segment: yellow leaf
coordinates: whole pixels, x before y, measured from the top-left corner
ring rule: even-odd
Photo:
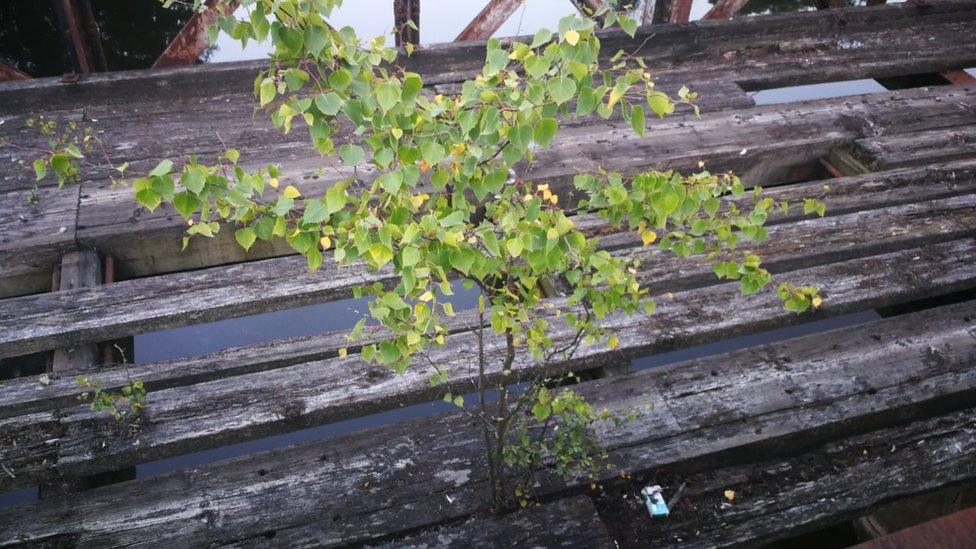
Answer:
[[[398,128],[392,128],[391,133],[395,139],[399,139],[402,137],[403,133],[402,129]]]
[[[736,493],[732,490],[725,490],[724,492],[724,496],[727,500],[731,501],[735,499]]]
[[[320,243],[322,247],[322,248],[326,250],[330,248],[332,244],[330,237],[326,236],[324,236],[320,239]]]
[[[610,349],[616,349],[619,345],[619,339],[615,336],[610,336],[607,343]]]
[[[646,230],[642,232],[641,236],[643,244],[646,246],[656,241],[657,235],[653,230]]]
[[[544,192],[549,190],[550,188],[548,184],[542,184],[537,187],[538,190]]]
[[[338,356],[341,358],[346,357],[348,353],[347,348],[340,348],[338,352]]]
[[[277,178],[271,178],[268,182],[269,186],[270,186],[276,190],[279,186],[279,182]]]
[[[301,195],[300,191],[292,185],[288,185],[283,192],[283,196],[287,198],[292,198],[292,199],[300,197]]]
[[[425,302],[431,301],[434,297],[432,292],[430,291],[426,291],[418,298],[420,301]]]
[[[564,36],[566,42],[572,45],[576,45],[580,39],[580,35],[578,31],[574,30],[568,30]]]
[[[818,296],[817,296],[812,299],[812,304],[814,308],[815,308],[819,307],[822,303],[822,298]]]
[[[549,198],[549,202],[554,205],[558,203],[558,196],[554,194],[552,194]]]
[[[421,338],[420,334],[416,332],[412,331],[407,334],[406,339],[408,345],[415,345],[420,342]]]

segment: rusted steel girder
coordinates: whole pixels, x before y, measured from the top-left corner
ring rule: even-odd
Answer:
[[[710,20],[730,19],[738,13],[750,0],[717,0],[713,6],[703,17],[703,19]]]
[[[30,79],[31,77],[25,73],[19,70],[2,59],[0,59],[0,81],[9,81]]]
[[[217,21],[219,16],[231,14],[239,6],[239,0],[207,0],[205,4],[207,9],[193,14],[178,34],[154,63],[153,68],[194,65],[206,49],[210,45],[207,33],[209,27]]]
[[[692,4],[692,0],[665,0],[662,6],[663,7],[661,16],[659,17],[659,21],[677,23],[684,23],[689,21]]]
[[[55,5],[60,25],[75,72],[85,74],[92,72],[93,68],[90,50],[88,47],[81,15],[74,0],[56,0]]]
[[[420,0],[394,0],[394,17],[395,37],[396,45],[401,46],[408,44],[419,44],[420,40]],[[413,21],[413,27],[407,23]]]
[[[491,37],[510,16],[518,8],[523,4],[525,0],[490,0],[483,10],[479,13],[455,39],[455,41],[474,40],[482,40]]]

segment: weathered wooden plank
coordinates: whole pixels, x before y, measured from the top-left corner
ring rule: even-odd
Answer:
[[[760,255],[766,268],[775,273],[919,246],[931,243],[976,235],[976,194],[922,203],[841,215],[826,219],[811,219],[794,223],[773,225],[768,228],[769,238],[762,243],[752,243],[742,246]],[[606,238],[608,244],[621,245],[628,243],[634,247],[618,249],[614,255],[640,258],[639,279],[655,292],[665,292],[697,287],[716,282],[712,266],[698,258],[678,259],[669,257],[670,253],[654,247],[650,252],[642,251],[640,239],[635,233],[627,233],[618,238]]]
[[[60,260],[62,254],[75,248],[75,233],[80,191],[78,187],[61,189],[42,188],[37,190],[35,201],[30,201],[30,193],[0,193],[0,296],[17,295],[50,290],[52,270]]]
[[[101,259],[96,250],[85,250],[68,252],[63,256],[58,277],[59,283],[58,291],[65,291],[80,288],[89,288],[101,285],[103,280]],[[56,349],[53,356],[51,369],[56,372],[86,368],[98,363],[99,359],[97,346],[95,342],[88,342],[73,345],[68,347]]]
[[[884,23],[892,26],[880,32],[877,26],[866,27],[856,20],[812,23],[789,20],[788,24],[751,26],[748,38],[721,28],[654,28],[631,41],[611,34],[606,37],[607,50],[640,44],[660,77],[694,85],[703,82],[750,78],[754,89],[782,84],[785,78],[813,81],[859,78],[892,73],[915,73],[923,70],[923,63],[930,61],[966,66],[974,61],[960,45],[969,31],[964,26],[972,11],[956,5],[956,20],[947,22],[943,14],[913,14],[913,25],[906,31],[896,18],[885,18]],[[110,89],[84,103],[85,112],[72,111],[88,120],[107,120],[98,114],[98,108],[158,101],[170,89],[211,91],[207,94],[180,99],[196,106],[183,110],[173,109],[168,121],[189,120],[175,132],[165,124],[145,124],[137,117],[118,125],[122,131],[131,123],[127,138],[106,140],[112,148],[114,141],[137,145],[127,150],[125,159],[112,155],[118,162],[165,156],[175,148],[178,152],[210,152],[196,149],[203,145],[213,149],[219,141],[211,134],[202,140],[197,132],[201,120],[214,120],[220,125],[223,140],[250,154],[245,138],[237,139],[238,129],[233,123],[221,123],[224,114],[250,111],[255,102],[247,91],[261,63],[250,63],[242,76],[232,77],[235,65],[200,69],[198,82],[190,84],[193,72],[168,71],[156,76],[135,72],[125,84],[126,93],[116,98]],[[479,44],[432,48],[416,53],[411,62],[429,65],[427,72],[451,70],[456,57],[463,58],[473,71],[484,58]],[[73,91],[97,85],[100,78],[115,84],[114,77],[96,76],[93,81],[73,85]],[[65,97],[47,103],[32,97],[36,102],[23,105],[21,112],[37,104],[67,106]],[[156,145],[155,154],[139,154],[139,142]],[[152,81],[144,93],[137,91],[143,80]],[[761,79],[775,74],[779,81],[773,84]],[[64,84],[48,83],[51,89],[64,91]],[[170,146],[190,139],[196,146]],[[20,126],[14,118],[3,133]],[[232,120],[247,130],[241,115]],[[799,28],[804,28],[802,41],[794,38]],[[227,105],[215,96],[233,99]],[[879,36],[885,31],[897,37]],[[859,69],[863,74],[846,74]],[[851,61],[852,55],[865,58]],[[225,87],[213,89],[218,82]],[[868,34],[859,38],[858,31]],[[74,98],[82,92],[67,95]]]
[[[7,299],[0,313],[0,323],[5,326],[0,341],[0,355],[9,356],[32,352],[32,349],[49,348],[89,341],[102,341],[146,331],[264,311],[277,310],[347,297],[355,286],[378,281],[392,281],[390,271],[371,274],[362,265],[339,269],[332,260],[316,273],[309,273],[304,258],[297,255],[275,259],[175,274],[169,276],[124,281],[101,287],[79,289]],[[18,322],[31,329],[13,329]],[[102,314],[93,315],[94,310],[101,310]]]
[[[654,472],[649,482],[662,485],[672,495],[681,483],[687,484],[681,503],[673,509],[666,522],[648,521],[642,504],[632,499],[636,484],[628,490],[611,490],[601,501],[601,513],[614,527],[612,533],[621,547],[703,547],[758,546],[858,518],[889,501],[913,496],[956,483],[976,481],[976,463],[970,458],[976,447],[974,409],[962,411],[829,443],[788,459],[768,459],[734,467],[727,467],[690,474],[665,470]],[[861,547],[906,547],[876,540]],[[954,543],[948,538],[945,547],[966,546],[961,538]],[[724,496],[725,490],[733,490],[736,498],[730,503]],[[623,493],[629,493],[630,500],[619,499]]]
[[[959,105],[976,101],[976,90],[949,89],[937,91],[914,90],[881,94],[873,100],[851,104],[839,99],[784,109],[780,106],[706,115],[694,123],[678,119],[654,123],[646,139],[635,138],[629,128],[618,124],[599,132],[590,127],[564,129],[553,149],[540,152],[535,163],[524,170],[525,176],[566,187],[578,170],[600,165],[629,172],[653,166],[690,168],[704,159],[713,170],[735,169],[747,179],[764,182],[776,181],[777,174],[799,165],[811,163],[844,140],[869,135],[976,121],[976,113],[960,109]],[[121,272],[128,276],[140,276],[187,268],[196,268],[244,259],[242,251],[236,246],[230,233],[195,242],[188,253],[177,253],[184,222],[171,208],[159,208],[153,215],[140,209],[132,200],[129,189],[85,189],[82,200],[78,237],[82,245],[100,248],[116,257]],[[320,176],[305,162],[286,169],[287,179],[310,196],[351,175],[350,169],[328,170]],[[252,258],[280,254],[286,250],[265,246],[257,247],[247,255]]]
[[[936,546],[947,547],[976,545],[976,508],[971,507],[966,509],[904,529],[858,545],[857,549],[896,549],[902,547],[919,546]]]
[[[908,134],[883,136],[857,140],[855,153],[866,160],[873,169],[890,169],[899,167],[947,162],[963,158],[972,157],[976,148],[976,127],[968,126],[955,127]]]
[[[419,360],[405,375],[395,376],[391,371],[366,364],[355,353],[342,359],[334,358],[210,381],[150,392],[147,416],[135,439],[105,436],[105,417],[81,405],[0,419],[0,459],[18,478],[0,478],[0,489],[60,476],[74,476],[273,434],[284,429],[295,429],[359,416],[437,398],[445,389],[429,387],[426,360]],[[739,295],[737,284],[725,284],[701,290],[680,292],[663,301],[656,316],[620,316],[606,321],[620,340],[619,348],[585,347],[571,361],[553,364],[550,372],[542,372],[527,356],[516,359],[517,376],[563,373],[619,363],[637,356],[711,342],[803,321],[803,317],[785,311],[771,291],[752,297]],[[808,269],[791,274],[789,278],[823,285],[827,297],[818,315],[842,314],[976,286],[976,241],[966,240]],[[472,367],[477,347],[472,333],[454,335],[447,347],[433,350],[428,357],[450,375],[452,392],[463,393],[474,390],[478,373]],[[504,348],[502,339],[486,335],[489,379],[497,379]],[[42,385],[19,382],[20,394],[44,395],[48,391]],[[92,374],[93,378],[116,384],[125,380],[120,371]],[[568,329],[554,333],[555,346],[572,340],[575,334]],[[168,376],[180,375],[179,363],[167,365]],[[55,386],[62,400],[69,387]],[[153,366],[142,367],[153,383]],[[937,257],[945,258],[941,264],[925,261]]]
[[[965,161],[945,165],[939,169],[911,168],[830,180],[830,190],[824,198],[829,216],[894,205],[902,205],[970,193],[976,190],[976,161]],[[173,364],[161,364],[139,371],[138,375],[155,388],[169,387],[166,373],[171,367],[191,383],[225,375],[230,375],[335,356],[335,352],[345,344],[344,338],[337,334],[277,342],[272,353],[267,343]],[[53,386],[45,388],[43,397],[37,394],[35,381],[10,381],[0,396],[0,418],[7,413],[2,410],[24,407],[23,411],[30,411],[31,402],[65,397],[64,404],[77,395],[77,388],[70,379],[66,380],[67,392],[62,394],[56,388],[62,383],[54,375]],[[576,222],[581,229],[591,234],[603,234],[603,245],[610,248],[637,244],[636,237],[607,232],[605,223],[596,216],[580,216]],[[767,194],[777,200],[795,201],[821,192],[821,182],[766,189]],[[786,215],[774,211],[769,226],[805,218],[797,209]],[[118,376],[102,381],[110,386],[124,382],[125,376],[119,371]],[[23,389],[17,391],[10,384],[24,383]],[[220,280],[228,277],[215,275]],[[681,277],[681,269],[675,271]]]
[[[153,329],[183,325],[189,323],[309,303],[324,296],[336,297],[349,294],[349,287],[367,280],[389,280],[389,275],[371,275],[361,268],[351,270],[339,269],[330,263],[324,273],[301,274],[300,259],[293,257],[129,281],[94,290],[66,292],[9,299],[0,315],[0,356],[32,352],[62,345],[111,339]],[[829,261],[889,251],[957,238],[976,232],[976,195],[965,195],[932,201],[771,227],[769,242],[755,246],[772,268],[787,270]],[[710,268],[698,259],[679,260],[661,252],[646,257],[651,266],[644,276],[655,281],[659,291],[672,291],[706,283],[713,278]],[[622,247],[635,244],[636,236],[627,232],[603,238],[607,247]],[[289,298],[275,301],[272,296],[285,296]],[[346,276],[334,278],[329,275],[336,272]],[[875,234],[874,238],[863,239],[863,234]],[[331,293],[322,294],[325,285]]]
[[[94,490],[83,496],[52,499],[43,505],[12,509],[0,518],[0,543],[149,544],[161,538],[180,544],[216,544],[242,542],[261,535],[313,540],[322,547],[364,541],[441,524],[486,508],[485,472],[480,460],[480,430],[456,413],[434,419],[407,423],[212,464],[201,468]],[[764,450],[806,447],[845,432],[873,429],[907,420],[916,415],[962,408],[976,403],[976,347],[972,331],[972,304],[962,304],[844,330],[844,337],[826,337],[833,345],[825,349],[823,335],[812,336],[676,365],[667,371],[647,371],[579,385],[578,390],[594,403],[615,410],[638,410],[638,420],[619,428],[607,427],[599,432],[609,448],[611,468],[603,477],[616,478],[620,470],[638,472],[718,460],[727,464]],[[539,479],[540,493],[567,489],[565,484],[544,473]],[[887,366],[882,372],[875,367],[881,360]]]
[[[530,508],[500,517],[473,518],[461,524],[414,536],[404,538],[381,546],[387,549],[395,547],[420,549],[433,547],[480,548],[507,547],[566,547],[611,548],[613,544],[590,499],[584,496],[576,496],[552,503]],[[313,545],[316,539],[289,539],[281,541],[292,547]]]
[[[903,205],[976,192],[976,161],[963,161],[947,164],[937,168],[909,168],[829,180],[830,191],[824,198],[829,216],[885,207]],[[143,379],[152,390],[160,389],[289,365],[335,357],[338,349],[348,344],[342,332],[247,346],[189,360],[132,366],[135,375]],[[12,380],[5,383],[0,391],[0,417],[43,410],[72,404],[80,391],[70,375],[62,379],[56,374],[51,376],[52,385],[43,388],[33,379]],[[767,196],[792,202],[821,192],[821,181],[766,189]],[[605,234],[602,245],[613,248],[616,241],[628,242],[624,237],[606,232],[606,224],[597,216],[586,215],[575,218],[578,226],[590,234]],[[99,380],[107,387],[117,387],[125,383],[127,377],[122,369],[99,373]],[[796,208],[789,213],[773,212],[769,221],[769,226],[807,218]],[[473,324],[473,319],[463,318],[458,325]],[[629,244],[637,244],[636,238]]]

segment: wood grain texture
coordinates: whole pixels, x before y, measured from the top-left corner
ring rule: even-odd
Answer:
[[[391,281],[389,274],[370,274],[362,267],[338,269],[328,257],[322,272],[310,274],[304,271],[301,258],[287,257],[127,281],[106,287],[8,299],[0,317],[0,356],[50,349],[62,345],[112,339],[141,332],[278,309],[348,296],[352,286],[375,280]],[[976,232],[976,194],[959,196],[772,226],[768,242],[750,247],[761,254],[772,269],[785,270],[905,248],[962,237]],[[656,250],[650,254],[625,248],[619,254],[639,253],[650,266],[643,279],[655,282],[655,291],[672,291],[709,283],[714,278],[710,266],[698,258],[681,260]],[[613,249],[639,244],[632,233],[620,233],[603,236],[603,244]],[[811,185],[776,195],[818,196],[823,190]],[[914,191],[931,190],[942,193],[942,183],[929,187],[918,184]],[[959,178],[965,186],[967,166],[961,166]],[[606,230],[597,225],[586,230],[600,234]],[[952,169],[941,173],[944,178],[957,172]],[[869,193],[865,205],[871,205]]]
[[[914,496],[957,483],[971,484],[976,478],[976,463],[970,458],[976,447],[974,408],[831,442],[788,458],[757,460],[745,464],[695,472],[660,470],[651,475],[656,482],[667,477],[666,491],[673,494],[678,482],[687,483],[682,502],[674,509],[666,522],[634,530],[613,532],[621,547],[728,547],[759,546],[857,518],[893,500]],[[970,510],[899,533],[857,546],[861,549],[907,547],[966,547],[967,539],[975,540]],[[733,490],[736,498],[730,503],[724,496],[725,490]],[[644,512],[631,504],[634,513]],[[619,503],[610,509],[619,512]],[[616,517],[605,515],[611,522]]]
[[[381,545],[384,549],[403,548],[421,549],[439,547],[463,549],[471,547],[478,548],[517,547],[612,548],[613,544],[590,499],[584,496],[576,496],[552,503],[526,509],[502,517],[474,518],[460,524]],[[297,541],[302,545],[308,545],[312,540],[286,540],[293,547]]]
[[[113,545],[153,543],[162,536],[172,544],[243,544],[273,535],[326,547],[366,541],[427,528],[469,515],[486,507],[485,473],[480,454],[481,432],[462,415],[449,414],[258,454],[52,500],[39,505],[13,509],[0,516],[0,544],[31,542]],[[938,309],[843,330],[843,337],[810,336],[675,365],[665,371],[646,371],[583,384],[577,390],[594,404],[615,411],[636,411],[638,419],[619,428],[606,427],[598,433],[609,449],[610,466],[605,479],[616,478],[621,470],[638,472],[691,464],[728,463],[764,452],[782,452],[817,444],[844,433],[878,429],[917,416],[976,405],[976,339],[972,332],[972,303]],[[538,477],[540,494],[566,490],[566,483],[545,471]],[[569,482],[569,488],[589,485],[586,479]],[[882,372],[876,368],[879,359],[887,366]]]
[[[665,88],[688,84],[705,95],[701,106],[708,112],[745,105],[749,100],[737,85],[752,89],[797,83],[923,72],[923,67],[976,64],[976,52],[967,43],[974,10],[966,2],[949,2],[937,7],[894,6],[878,10],[850,10],[827,17],[816,14],[778,16],[728,25],[701,24],[643,29],[634,43],[612,32],[603,35],[607,52],[640,42],[642,55],[649,59]],[[49,81],[0,85],[1,102],[13,109],[0,128],[0,135],[20,144],[37,145],[41,141],[22,127],[30,104],[48,92],[63,109],[50,114],[56,119],[78,121],[96,126],[114,162],[129,161],[134,170],[149,170],[159,158],[196,153],[206,159],[222,151],[225,143],[241,150],[248,161],[257,164],[271,161],[284,163],[289,182],[299,183],[307,193],[320,192],[347,173],[325,162],[327,177],[315,174],[321,162],[300,130],[282,137],[261,113],[253,117],[253,99],[247,91],[259,64],[248,63],[144,73],[93,76],[74,86]],[[919,129],[916,118],[905,116],[863,115],[828,105],[838,116],[803,128],[776,125],[780,120],[756,118],[756,124],[769,124],[765,133],[753,134],[733,119],[718,120],[696,136],[690,123],[679,133],[665,132],[639,146],[626,140],[613,147],[625,125],[610,127],[599,121],[584,125],[586,141],[597,141],[597,147],[567,143],[553,150],[544,167],[525,171],[530,177],[565,181],[579,168],[589,169],[604,163],[629,172],[653,164],[688,168],[705,159],[714,170],[736,169],[748,179],[768,183],[793,166],[810,162],[841,140]],[[106,182],[112,170],[106,167],[86,171],[78,233],[80,243],[116,256],[121,277],[134,277],[287,254],[288,248],[260,245],[245,255],[225,232],[216,239],[196,241],[188,253],[177,253],[184,222],[169,208],[151,214],[136,208],[129,189],[111,189]],[[409,61],[434,84],[462,79],[483,61],[480,43],[424,48]],[[929,124],[938,120],[941,128],[973,121],[972,101],[938,97],[945,104],[921,117]],[[42,288],[42,273],[35,269],[7,283],[0,269],[0,296],[18,295]],[[2,189],[24,189],[33,184],[29,166],[2,174]],[[800,124],[806,114],[777,107],[766,110]],[[10,254],[19,257],[33,256],[15,232]],[[12,149],[0,149],[0,165],[20,154]],[[171,89],[192,90],[171,102]],[[112,90],[125,88],[124,97],[114,97]],[[906,112],[920,113],[919,106],[906,107]],[[797,136],[781,143],[783,135]]]
[[[129,280],[93,288],[83,288],[8,299],[0,311],[0,324],[4,325],[0,339],[0,356],[18,355],[37,350],[84,342],[109,340],[141,332],[305,305],[349,297],[354,286],[376,282],[390,282],[393,276],[388,269],[372,274],[361,264],[339,269],[329,257],[321,269],[313,273],[308,272],[306,260],[298,255],[285,257],[144,279]]]
[[[437,398],[445,389],[430,387],[422,359],[402,375],[368,364],[355,355],[328,359],[149,392],[146,421],[135,439],[107,436],[105,417],[81,405],[0,419],[0,458],[18,478],[0,477],[0,488],[13,487],[43,479],[94,473],[124,464],[132,464],[315,425],[346,419]],[[584,347],[569,361],[556,361],[544,372],[528,357],[519,355],[514,366],[520,378],[582,370],[629,361],[632,357],[678,349],[799,322],[804,318],[786,311],[771,291],[755,296],[740,296],[736,284],[726,284],[702,290],[677,293],[663,302],[657,315],[614,316],[605,322],[621,342],[615,351],[601,346]],[[813,282],[824,286],[826,299],[819,316],[847,313],[976,286],[976,240],[969,239],[799,271],[789,276],[798,283]],[[471,368],[477,348],[473,335],[464,333],[451,337],[449,346],[432,351],[430,358],[449,374],[452,392],[463,394],[474,389],[477,372]],[[502,338],[486,337],[489,379],[497,379],[505,345]],[[15,410],[17,394],[43,395],[47,390],[38,384],[18,383],[9,393]],[[574,334],[568,330],[556,330],[553,335],[556,346],[570,341]],[[937,270],[931,268],[933,257],[946,258]],[[119,371],[107,376],[121,382]],[[177,362],[173,374],[180,375]]]

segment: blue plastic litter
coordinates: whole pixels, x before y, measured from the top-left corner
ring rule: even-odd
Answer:
[[[641,493],[644,498],[645,503],[649,513],[652,518],[663,518],[669,516],[669,509],[663,498],[661,486],[657,485],[652,485],[644,488]]]

